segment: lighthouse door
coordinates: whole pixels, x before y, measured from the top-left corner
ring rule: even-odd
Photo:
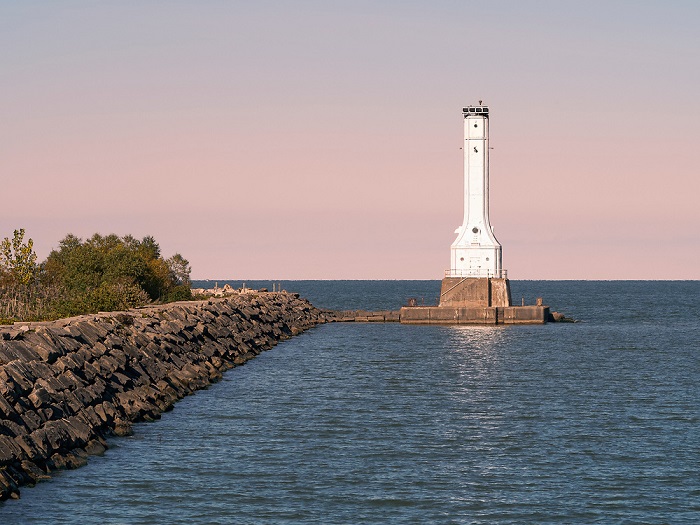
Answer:
[[[474,275],[478,275],[479,273],[481,260],[480,257],[470,257],[470,262],[469,266],[470,274]]]

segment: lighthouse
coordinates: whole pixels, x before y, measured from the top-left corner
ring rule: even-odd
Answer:
[[[495,236],[489,218],[489,110],[486,105],[463,107],[464,135],[463,151],[464,159],[464,215],[462,225],[454,232],[458,235],[451,247],[451,262],[447,277],[502,277],[502,248]]]
[[[526,305],[512,306],[510,286],[506,271],[502,268],[502,248],[494,234],[489,215],[489,108],[480,101],[478,105],[463,107],[462,112],[464,128],[463,152],[464,156],[464,211],[462,224],[456,231],[457,237],[450,247],[450,266],[442,280],[439,303],[435,306],[417,306],[414,302],[400,309],[399,322],[407,324],[474,325],[523,324],[545,324],[550,318],[549,307],[544,305],[539,297],[536,305]]]
[[[463,150],[464,162],[464,184],[463,188],[464,212],[462,224],[455,232],[457,236],[450,249],[450,267],[446,272],[443,280],[440,301],[440,306],[511,306],[510,289],[506,272],[502,266],[502,247],[496,238],[489,217],[489,108],[479,101],[479,105],[464,107],[462,111],[464,132]]]

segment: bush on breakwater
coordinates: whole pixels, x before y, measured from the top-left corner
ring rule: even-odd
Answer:
[[[89,455],[103,453],[107,446],[105,438],[112,435],[129,435],[132,422],[157,419],[162,412],[170,409],[177,400],[220,379],[223,371],[242,364],[280,341],[318,324],[333,320],[331,314],[319,310],[295,294],[281,292],[237,295],[219,299],[174,303],[119,312],[102,313],[49,322],[0,327],[0,499],[18,498],[20,486],[34,484],[60,469],[78,467],[85,464]]]

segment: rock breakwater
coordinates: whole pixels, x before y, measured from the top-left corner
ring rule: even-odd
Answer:
[[[0,328],[0,499],[18,498],[20,486],[34,484],[60,469],[78,467],[86,463],[88,456],[103,453],[107,446],[105,438],[114,435],[129,435],[133,422],[157,419],[179,399],[220,379],[224,371],[244,363],[278,342],[318,324],[334,320],[333,314],[320,311],[297,295],[282,292],[240,295],[194,302],[183,302],[124,311],[82,316],[51,322]]]

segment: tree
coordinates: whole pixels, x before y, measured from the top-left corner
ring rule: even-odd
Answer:
[[[191,286],[191,268],[189,262],[181,254],[177,253],[165,261],[169,270],[169,279],[172,284],[170,289],[165,299],[169,301],[187,300],[192,299]]]
[[[43,266],[45,273],[45,281],[63,290],[62,296],[57,300],[62,316],[101,310],[123,309],[144,304],[150,301],[171,301],[191,298],[189,275],[189,263],[179,254],[166,261],[160,254],[160,247],[153,237],[147,236],[140,241],[130,235],[119,237],[113,234],[105,236],[96,234],[84,242],[71,234],[60,242],[58,250],[52,251]]]
[[[38,269],[36,262],[37,257],[33,249],[33,240],[24,241],[25,229],[14,230],[13,239],[5,238],[0,242],[0,319],[5,322],[29,316],[40,299],[37,296],[38,285],[37,280]]]
[[[166,261],[171,273],[171,277],[175,285],[184,285],[191,286],[191,269],[189,261],[184,258],[181,254],[177,253]]]
[[[0,267],[4,273],[8,275],[12,283],[24,286],[28,285],[35,279],[37,271],[36,254],[33,250],[33,241],[30,237],[26,243],[24,241],[25,229],[14,230],[13,239],[5,238],[0,245]]]
[[[145,259],[156,259],[161,258],[160,246],[159,245],[152,236],[145,236],[142,240],[138,246],[138,250]]]

